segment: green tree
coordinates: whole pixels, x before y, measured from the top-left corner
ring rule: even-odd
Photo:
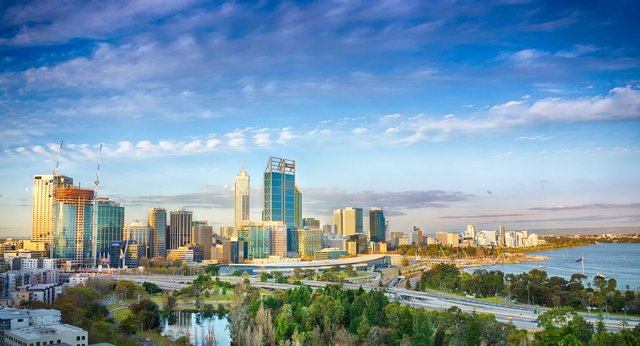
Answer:
[[[421,311],[416,311],[413,320],[413,330],[412,344],[416,346],[429,346],[433,345],[433,328],[431,323],[425,312]]]
[[[483,336],[482,326],[478,316],[474,311],[471,316],[467,324],[465,336],[466,344],[470,346],[479,346],[482,341],[482,334]]]

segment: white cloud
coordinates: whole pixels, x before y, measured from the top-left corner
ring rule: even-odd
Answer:
[[[352,133],[359,135],[357,134],[362,134],[366,132],[367,132],[368,129],[364,127],[357,127],[352,130]]]
[[[271,141],[269,133],[265,132],[258,132],[260,133],[256,133],[253,137],[256,145],[260,146],[261,147],[266,147],[270,145]]]
[[[244,132],[243,130],[235,130],[235,131],[225,134],[224,136],[227,140],[227,145],[232,148],[237,149],[244,149],[244,146],[246,141],[245,137]]]
[[[394,127],[391,127],[385,130],[385,134],[391,134],[396,133],[400,131],[398,128]]]
[[[32,150],[36,153],[39,154],[46,154],[47,152],[45,148],[39,145],[35,145]]]
[[[402,116],[398,113],[393,113],[395,114],[390,114],[382,116],[380,119],[381,120],[386,120],[397,119],[401,117]]]
[[[284,144],[293,139],[297,137],[293,134],[291,127],[284,127],[286,128],[282,128],[279,137],[277,141],[280,144]]]

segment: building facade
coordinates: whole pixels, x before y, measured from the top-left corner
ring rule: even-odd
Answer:
[[[140,247],[139,252],[140,257],[146,257],[150,254],[150,250],[153,246],[152,241],[152,229],[149,225],[144,222],[136,220],[124,226],[124,235],[123,240],[128,240],[135,241],[138,246]]]
[[[69,186],[56,187],[55,192],[53,210],[54,215],[53,246],[53,258],[67,259],[71,260],[77,264],[83,264],[85,259],[90,260],[92,247],[92,215],[94,192],[92,189],[85,189],[71,185]]]
[[[344,236],[343,229],[343,224],[342,209],[334,209],[333,216],[333,221],[335,235]]]
[[[349,236],[358,233],[363,233],[363,212],[362,208],[357,208],[347,207],[342,211],[343,217],[343,236]]]
[[[378,208],[371,208],[369,215],[370,229],[369,237],[372,242],[384,242],[386,239],[386,221],[382,210]]]
[[[150,209],[148,219],[148,223],[152,230],[152,244],[151,253],[149,257],[157,257],[166,258],[166,252],[167,246],[166,242],[167,232],[167,216],[166,209],[157,206]]]
[[[234,187],[234,228],[239,229],[241,222],[250,220],[250,177],[245,169],[243,167],[236,177]]]
[[[287,228],[287,253],[298,253],[298,245],[295,209],[296,201],[296,191],[295,178],[296,166],[294,160],[272,157],[270,157],[264,173],[264,198],[263,221],[276,221],[283,222]]]
[[[98,259],[108,258],[110,251],[110,246],[111,242],[116,241],[123,240],[124,216],[124,207],[122,207],[117,203],[107,198],[98,198],[96,202],[97,209],[96,238],[95,243]]]
[[[322,250],[323,236],[322,231],[318,228],[310,227],[306,227],[299,230],[299,249],[300,257],[313,257],[316,251]]]
[[[170,214],[169,241],[167,249],[176,249],[182,246],[192,243],[191,235],[192,233],[192,211],[188,211],[183,209],[178,209],[175,211],[171,211]]]
[[[194,221],[192,229],[192,239],[195,244],[201,245],[204,253],[204,260],[208,260],[212,259],[213,233],[213,227],[208,225],[206,221]]]
[[[53,221],[54,217],[53,211],[55,188],[73,185],[73,179],[62,175],[35,175],[33,180],[32,197],[32,235],[31,240],[34,242],[45,243],[51,246],[53,238],[54,225]]]

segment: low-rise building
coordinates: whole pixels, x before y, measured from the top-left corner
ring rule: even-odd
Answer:
[[[338,259],[336,258],[347,256],[348,252],[345,250],[337,248],[324,248],[314,253],[314,258],[317,260]]]
[[[17,287],[17,291],[13,293],[13,298],[16,303],[24,302],[37,301],[44,302],[48,304],[53,304],[57,296],[57,288],[58,284],[51,283],[51,284],[24,285]]]
[[[167,260],[181,260],[185,263],[190,264],[197,263],[201,263],[204,259],[204,251],[202,245],[198,244],[189,244],[184,246],[180,246],[178,249],[170,250],[168,251]]]
[[[4,338],[4,344],[8,346],[30,346],[56,344],[65,344],[79,346],[84,346],[88,345],[88,335],[87,331],[77,327],[65,324],[55,324],[47,326],[36,326],[12,330],[5,333]]]

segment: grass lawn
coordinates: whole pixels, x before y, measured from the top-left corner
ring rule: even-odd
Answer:
[[[132,314],[131,310],[127,309],[123,309],[121,310],[115,311],[113,314],[113,318],[119,322],[121,322],[125,319],[130,315]]]

